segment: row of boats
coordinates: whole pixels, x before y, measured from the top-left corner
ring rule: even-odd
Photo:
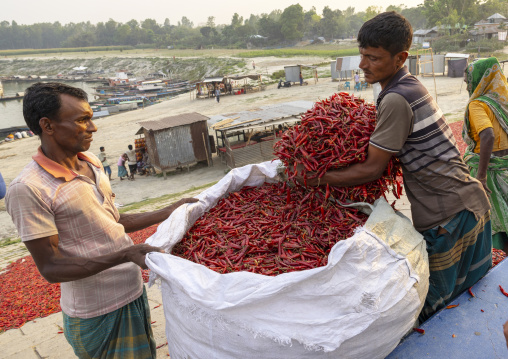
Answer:
[[[89,102],[94,112],[94,117],[102,117],[123,111],[146,107],[189,91],[193,89],[195,85],[186,80],[176,80],[160,79],[144,81],[138,81],[124,77],[108,79],[108,83],[100,86],[94,87],[95,92],[93,94],[97,100]]]

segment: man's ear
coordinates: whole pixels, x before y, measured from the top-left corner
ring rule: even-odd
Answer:
[[[404,66],[404,64],[409,54],[407,51],[403,51],[397,54],[398,66],[400,67]]]
[[[44,117],[39,120],[39,124],[43,133],[45,133],[49,135],[52,135],[54,130],[53,131],[52,122],[49,118],[45,117]]]

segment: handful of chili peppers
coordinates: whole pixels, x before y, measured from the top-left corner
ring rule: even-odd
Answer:
[[[376,111],[375,106],[348,94],[342,92],[333,95],[329,98],[318,102],[302,116],[301,124],[289,129],[275,145],[275,154],[279,157],[286,167],[286,172],[289,179],[295,181],[298,165],[303,165],[306,170],[304,179],[311,172],[310,178],[321,178],[327,171],[346,167],[366,160],[369,141],[376,124]],[[398,160],[394,156],[390,161],[385,171],[380,179],[362,185],[351,187],[331,187],[327,188],[333,198],[342,202],[348,201],[372,203],[381,196],[385,196],[385,192],[391,187],[394,195],[399,199],[402,192],[402,186],[397,177],[402,175],[401,168]]]

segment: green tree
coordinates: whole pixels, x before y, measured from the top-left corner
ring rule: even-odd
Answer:
[[[365,22],[371,19],[382,12],[382,8],[380,6],[376,6],[372,5],[373,6],[369,6],[365,11],[365,14],[363,18]]]
[[[321,33],[324,37],[328,39],[332,39],[340,37],[344,34],[346,27],[346,22],[344,16],[340,10],[333,10],[327,6],[322,11],[323,16],[320,21],[320,25]]]
[[[284,11],[283,11],[280,18],[281,28],[281,32],[285,40],[292,41],[299,40],[303,37],[304,17],[303,8],[298,4],[287,7]]]

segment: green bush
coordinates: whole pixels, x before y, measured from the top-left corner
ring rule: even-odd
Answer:
[[[432,41],[432,47],[435,52],[447,52],[458,51],[464,49],[468,35],[466,34],[454,34],[456,35],[443,36],[439,37]]]
[[[276,72],[272,73],[271,78],[274,80],[279,80],[280,78],[285,79],[285,71],[283,68],[282,70],[274,71]]]
[[[496,39],[490,39],[489,41],[488,39],[468,43],[465,49],[469,52],[473,52],[477,53],[479,49],[481,54],[490,53],[503,49],[505,43]]]

